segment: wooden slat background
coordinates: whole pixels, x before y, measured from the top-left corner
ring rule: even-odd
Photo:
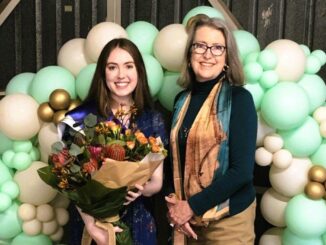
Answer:
[[[0,27],[0,91],[4,91],[9,80],[17,74],[24,72],[37,72],[40,68],[50,65],[55,65],[57,54],[61,46],[68,40],[79,37],[85,38],[90,29],[96,24],[106,20],[107,0],[22,0]],[[257,37],[262,49],[274,40],[286,38],[308,46],[311,50],[320,49],[326,51],[326,0],[222,0],[233,14],[244,30],[251,32]],[[134,21],[141,20],[154,24],[159,30],[169,24],[176,23],[181,23],[183,18],[188,11],[196,6],[205,5],[210,6],[209,1],[197,0],[121,0],[121,26],[126,27]],[[269,186],[267,169],[257,166],[255,170],[255,182],[258,192],[257,199],[261,199],[262,190]],[[256,222],[257,238],[269,227],[258,212]],[[326,81],[326,70],[324,66],[319,74]],[[166,230],[160,233],[162,240],[166,235]],[[166,245],[164,239],[162,244]]]

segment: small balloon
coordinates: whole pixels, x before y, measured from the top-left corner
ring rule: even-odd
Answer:
[[[81,104],[81,101],[77,99],[75,100],[71,100],[70,104],[67,110],[68,111],[69,111],[75,108]]]
[[[317,165],[315,165],[311,167],[308,173],[309,179],[316,182],[322,183],[326,181],[326,169],[324,167]]]
[[[54,113],[54,111],[50,106],[48,102],[45,102],[41,104],[40,105],[37,112],[40,119],[45,122],[52,122]]]
[[[304,190],[306,194],[310,199],[317,200],[322,199],[325,194],[325,187],[321,184],[317,182],[313,182],[311,181],[307,183]]]
[[[58,123],[64,119],[65,115],[65,113],[68,111],[66,110],[59,110],[61,111],[56,111],[54,114],[53,118],[53,122],[57,125]]]
[[[71,98],[68,92],[63,89],[56,89],[50,94],[49,101],[51,107],[56,110],[63,110],[68,108],[70,103]]]

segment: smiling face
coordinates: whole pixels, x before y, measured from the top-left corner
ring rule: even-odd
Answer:
[[[137,70],[135,65],[134,60],[130,54],[126,50],[116,47],[110,54],[107,60],[106,69],[105,68],[106,83],[108,87],[111,92],[112,99],[119,103],[130,103],[132,100],[132,94],[136,87],[137,86],[138,76]]]
[[[193,70],[196,77],[197,81],[202,82],[214,79],[221,73],[226,62],[226,51],[220,56],[216,56],[212,55],[211,50],[207,49],[205,53],[201,54],[198,54],[192,51],[190,62]],[[205,44],[209,47],[217,45],[226,46],[224,37],[222,32],[218,30],[211,27],[206,26],[202,26],[197,29],[194,38],[193,43]]]

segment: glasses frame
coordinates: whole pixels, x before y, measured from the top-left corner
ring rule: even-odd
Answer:
[[[222,56],[226,49],[226,46],[225,46],[218,44],[210,46],[206,45],[208,44],[202,43],[200,43],[196,42],[191,45],[192,49],[193,52],[197,54],[205,54],[209,48],[211,54],[214,56]],[[218,46],[223,48],[223,49],[220,54],[215,54],[212,52],[212,48]],[[198,49],[196,52],[196,47],[197,45],[201,45],[204,51],[205,52],[198,52]]]

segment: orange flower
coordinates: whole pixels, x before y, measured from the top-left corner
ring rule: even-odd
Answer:
[[[157,145],[152,145],[151,151],[154,153],[159,153],[161,151],[161,147]]]
[[[126,143],[127,147],[131,150],[134,149],[135,145],[135,142],[133,141],[127,141]]]
[[[149,138],[149,143],[152,145],[157,145],[157,141],[156,138],[155,138],[151,136]]]

